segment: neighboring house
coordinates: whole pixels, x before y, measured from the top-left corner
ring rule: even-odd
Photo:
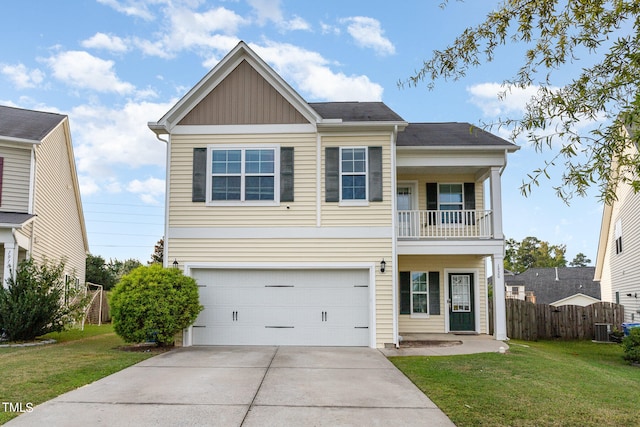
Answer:
[[[556,306],[569,305],[575,305],[586,306],[601,300],[600,283],[593,280],[595,267],[561,267],[559,268],[531,268],[519,274],[505,274],[505,294],[507,298],[526,300],[539,304],[544,304]]]
[[[409,124],[382,102],[336,102],[308,103],[242,41],[168,112],[149,126],[167,145],[167,212],[164,261],[168,266],[174,263],[198,281],[204,311],[184,336],[184,344],[330,345],[379,347],[397,345],[402,333],[432,333],[465,332],[488,333],[486,259],[491,257],[501,288],[504,241],[502,230],[501,175],[508,155],[519,147],[465,123]],[[496,291],[496,339],[506,339],[504,294]]]
[[[616,199],[604,207],[596,263],[595,279],[600,281],[602,289],[602,301],[614,302],[625,306],[625,322],[640,321],[640,193],[634,191],[630,184],[622,183],[615,187]],[[639,156],[639,148],[631,142],[628,147],[628,154]],[[631,173],[618,171],[614,164],[611,169],[616,173]],[[634,176],[638,179],[637,171]]]
[[[0,106],[0,255],[4,268],[0,270],[2,285],[16,270],[18,262],[30,257],[39,263],[45,259],[54,262],[65,259],[65,281],[68,286],[84,284],[86,255],[89,250],[73,152],[68,117],[60,114]]]

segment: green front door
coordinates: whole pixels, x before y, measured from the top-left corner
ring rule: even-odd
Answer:
[[[474,275],[471,273],[451,273],[449,276],[449,294],[450,300],[449,313],[450,331],[475,331],[474,296]]]

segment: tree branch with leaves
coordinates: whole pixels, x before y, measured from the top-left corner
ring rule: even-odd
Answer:
[[[511,140],[526,138],[538,151],[554,150],[554,157],[527,175],[521,186],[522,193],[527,196],[542,178],[551,178],[553,166],[562,163],[560,184],[554,187],[557,195],[567,203],[575,195],[584,196],[589,188],[598,187],[600,199],[611,203],[615,198],[615,186],[621,182],[631,184],[636,191],[640,191],[640,158],[636,152],[628,150],[630,144],[639,144],[638,132],[627,133],[623,129],[637,129],[640,124],[640,94],[638,88],[640,80],[640,4],[637,0],[582,0],[578,1],[550,0],[506,0],[477,26],[467,28],[446,49],[434,51],[415,74],[399,82],[400,86],[417,86],[426,81],[427,88],[433,88],[437,79],[458,80],[466,76],[472,69],[495,59],[501,46],[523,43],[526,47],[521,66],[514,76],[503,81],[504,89],[498,96],[504,97],[513,88],[538,87],[536,95],[529,100],[521,117],[499,118],[496,123],[483,124],[487,128],[505,127],[511,130]],[[552,81],[559,70],[566,71],[572,73],[569,83],[559,86]],[[590,63],[580,68],[581,61]]]

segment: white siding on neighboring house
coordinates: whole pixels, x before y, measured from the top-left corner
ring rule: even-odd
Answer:
[[[30,181],[31,149],[31,145],[25,144],[24,148],[17,148],[0,145],[0,157],[4,158],[3,166],[2,193],[2,198],[0,201],[0,211],[9,212],[28,212],[29,207]]]

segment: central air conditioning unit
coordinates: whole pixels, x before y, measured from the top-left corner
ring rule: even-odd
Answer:
[[[610,342],[609,335],[611,332],[611,324],[607,323],[596,323],[594,326],[595,337],[594,341],[599,342]]]

